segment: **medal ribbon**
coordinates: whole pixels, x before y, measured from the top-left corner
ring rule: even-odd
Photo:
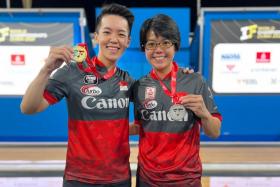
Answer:
[[[177,83],[176,77],[178,69],[178,66],[174,61],[173,64],[171,72],[171,84],[170,82],[171,92],[167,87],[163,82],[163,81],[159,79],[154,70],[154,68],[151,72],[151,74],[152,78],[157,79],[159,82],[165,94],[169,96],[170,98],[171,96],[172,102],[173,103],[177,104],[179,99],[176,95],[176,81]]]
[[[103,75],[102,75],[98,72],[96,68],[96,64],[100,64],[104,66],[97,58],[98,57],[93,57],[95,58],[91,58],[93,59],[88,62],[87,60],[87,64],[90,66],[86,69],[90,69],[91,71],[96,77],[106,80],[112,77],[116,71],[118,69],[115,67],[108,71]]]
[[[88,56],[87,54],[86,60],[85,60],[88,66],[89,67],[84,68],[82,63],[78,63],[79,68],[83,71],[88,73],[92,73],[97,77],[106,80],[112,77],[116,71],[118,69],[115,67],[108,71],[103,76],[98,72],[96,68],[96,64],[101,64],[99,65],[104,66],[97,58],[97,57],[90,59],[89,54]],[[86,44],[87,43],[80,43],[79,46],[84,47],[86,49],[87,53],[88,54],[88,48]]]

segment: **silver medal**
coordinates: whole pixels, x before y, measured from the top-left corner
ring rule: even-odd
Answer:
[[[180,104],[175,104],[171,106],[169,110],[170,116],[173,120],[178,121],[184,120],[183,119],[186,114],[186,110],[184,106]]]

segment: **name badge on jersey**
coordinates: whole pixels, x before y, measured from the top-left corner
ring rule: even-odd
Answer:
[[[98,78],[94,75],[86,75],[84,78],[84,83],[86,84],[90,84],[97,85],[98,83]]]
[[[156,88],[154,87],[146,87],[145,90],[145,101],[147,99],[151,100],[155,99],[156,93]]]

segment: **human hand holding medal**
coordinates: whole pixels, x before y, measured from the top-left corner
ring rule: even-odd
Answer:
[[[74,46],[73,49],[74,54],[73,56],[73,60],[77,62],[77,63],[81,63],[86,60],[87,56],[87,52],[85,47],[79,46]]]
[[[195,115],[202,119],[205,118],[209,118],[207,117],[211,116],[211,115],[206,106],[203,99],[202,95],[198,95],[190,94],[189,95],[181,97],[179,100],[179,102],[187,108],[191,110],[195,113]]]

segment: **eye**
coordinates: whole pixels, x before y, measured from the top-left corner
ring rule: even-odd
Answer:
[[[124,38],[128,36],[124,33],[119,33],[119,36],[122,38]]]
[[[146,43],[146,48],[151,49],[156,48],[156,44],[157,46],[156,42],[150,41]]]
[[[108,31],[103,31],[102,33],[105,35],[109,35],[111,33]]]
[[[166,47],[170,47],[172,44],[172,42],[168,40],[166,40],[162,42],[162,45]]]

